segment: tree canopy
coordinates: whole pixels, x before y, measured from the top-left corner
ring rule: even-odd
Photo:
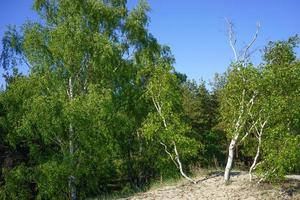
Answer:
[[[175,70],[174,65],[175,59],[169,47],[161,44],[147,29],[150,22],[147,13],[150,9],[146,1],[140,1],[136,7],[130,10],[126,6],[126,0],[63,0],[34,0],[34,8],[42,22],[27,22],[21,27],[10,26],[4,36],[0,62],[4,71],[6,86],[0,93],[0,199],[83,199],[117,191],[125,193],[141,190],[146,187],[154,180],[182,176],[193,182],[192,176],[192,167],[225,167],[229,139],[236,138],[235,143],[232,147],[237,153],[231,156],[237,166],[253,171],[266,180],[277,181],[283,180],[286,174],[300,173],[300,108],[298,104],[300,100],[300,62],[295,52],[299,39],[296,35],[285,41],[270,42],[264,49],[262,62],[258,67],[251,63],[232,62],[227,71],[215,79],[211,90],[207,89],[207,84],[203,82],[198,83]],[[28,73],[20,73],[20,68],[28,68]]]

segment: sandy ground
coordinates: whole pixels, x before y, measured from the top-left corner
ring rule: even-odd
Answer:
[[[280,200],[291,199],[296,200],[300,200],[300,195],[299,191],[300,183],[296,182],[289,183],[284,189],[281,187],[272,187],[271,185],[262,183],[259,185],[250,183],[248,175],[244,172],[234,174],[231,178],[231,182],[228,186],[224,184],[222,174],[215,174],[205,177],[200,177],[196,179],[198,183],[197,184],[193,184],[186,182],[181,182],[173,186],[164,186],[160,188],[154,189],[144,193],[140,193],[125,199],[130,200],[158,200],[162,199],[179,200]]]

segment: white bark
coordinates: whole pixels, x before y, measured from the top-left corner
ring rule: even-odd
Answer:
[[[177,168],[179,168],[179,167],[177,163],[173,157],[173,156],[168,150],[167,146],[162,142],[159,143],[163,146],[164,146],[165,153],[166,152],[169,156],[170,158]]]
[[[72,173],[69,177],[68,183],[70,195],[71,200],[75,200],[77,199],[76,188],[75,181],[76,179],[74,175]],[[75,149],[74,148],[74,141],[73,143],[74,137],[74,131],[72,123],[70,123],[69,126],[69,153],[71,157],[73,163],[73,157]],[[72,77],[69,78],[68,87],[68,91],[69,101],[72,101],[73,99],[73,88]]]
[[[247,60],[247,59],[249,56],[248,52],[249,50],[256,40],[257,39],[260,28],[260,24],[258,21],[257,26],[257,28],[252,40],[250,42],[246,47],[243,54],[242,60],[245,60],[243,61]]]
[[[230,173],[232,166],[234,154],[234,151],[236,144],[237,141],[239,136],[239,133],[236,133],[234,137],[232,139],[229,146],[228,152],[228,156],[227,163],[225,168],[224,177],[225,182],[228,182],[230,178]]]
[[[257,163],[258,158],[260,154],[261,141],[261,137],[258,138],[259,143],[258,141],[257,151],[253,162],[249,170],[249,177],[251,183],[252,180],[252,171],[255,167]]]
[[[191,178],[186,175],[183,170],[179,155],[177,149],[175,141],[173,141],[175,155],[177,156],[175,158],[178,164],[178,167],[180,171],[181,175],[191,182],[195,184],[196,184],[196,181],[195,181]]]
[[[165,147],[164,148],[165,151],[169,156],[175,165],[179,170],[182,176],[192,183],[196,184],[196,181],[195,181],[191,178],[186,175],[183,170],[181,161],[180,160],[179,153],[178,153],[175,141],[172,141],[172,142],[174,146],[175,159],[174,159],[172,154],[169,152],[167,147],[164,143],[160,141],[160,144]],[[165,118],[162,112],[162,107],[160,103],[152,96],[152,100],[155,107],[157,111],[163,122],[165,129],[167,129],[167,123]]]
[[[226,183],[229,181],[230,177],[230,173],[232,166],[234,155],[234,151],[236,147],[236,145],[238,141],[241,129],[244,125],[245,119],[245,113],[247,113],[251,110],[254,103],[254,100],[256,96],[256,93],[253,94],[251,98],[248,102],[245,102],[245,90],[243,90],[242,95],[239,111],[239,115],[237,120],[234,126],[233,136],[230,143],[228,150],[228,156],[227,163],[225,169],[224,175],[224,179]],[[243,138],[243,140],[247,137],[248,133],[247,132]]]
[[[251,132],[254,127],[256,126],[257,122],[256,120],[251,126],[248,131],[247,131],[243,137],[239,142],[239,144],[243,142]]]
[[[249,170],[249,178],[251,183],[252,179],[252,171],[256,168],[258,159],[260,154],[261,142],[261,140],[264,128],[267,122],[267,120],[265,120],[261,125],[259,130],[256,126],[255,124],[256,134],[256,138],[258,139],[258,143],[256,155],[255,154],[254,160]]]
[[[234,150],[238,139],[239,137],[239,133],[241,125],[242,116],[244,113],[244,104],[245,90],[243,90],[242,95],[242,100],[240,106],[239,115],[237,120],[235,124],[234,133],[234,135],[232,139],[231,140],[228,150],[228,156],[227,163],[225,168],[224,177],[225,182],[228,182],[230,178],[230,173],[232,166],[234,154]]]
[[[239,60],[235,45],[236,43],[236,38],[232,21],[228,20],[230,19],[225,18],[225,20],[227,24],[227,32],[229,40],[229,43],[232,50],[234,54],[234,59],[236,63]]]
[[[236,62],[240,62],[244,64],[246,64],[246,62],[250,55],[249,50],[253,45],[257,39],[259,33],[260,27],[261,27],[259,22],[258,21],[256,31],[255,33],[252,40],[242,49],[241,49],[238,54],[238,50],[236,48],[236,43],[237,39],[236,38],[236,34],[234,30],[234,25],[232,21],[227,18],[225,18],[225,20],[227,24],[227,33],[229,41],[229,44],[234,54],[234,61]]]
[[[247,111],[248,110],[252,108],[254,100],[254,99],[256,95],[255,93],[250,100],[246,105],[244,101],[245,99],[245,88],[242,93],[242,97],[239,109],[239,115],[236,122],[234,124],[233,138],[231,140],[228,150],[228,158],[224,174],[224,178],[225,182],[228,182],[230,178],[230,173],[232,166],[234,155],[234,151],[239,138],[240,133],[240,129],[243,127],[243,123],[244,119],[242,119]],[[256,32],[253,38],[247,46],[238,53],[238,52],[235,45],[236,45],[236,35],[234,29],[234,24],[229,19],[225,18],[225,20],[227,24],[227,31],[229,42],[229,44],[233,52],[234,56],[234,61],[236,62],[240,62],[245,65],[247,57],[249,56],[248,52],[252,45],[253,45],[257,38],[260,26],[260,24],[258,23]],[[247,137],[249,133],[246,133],[243,138],[242,140],[243,140]]]

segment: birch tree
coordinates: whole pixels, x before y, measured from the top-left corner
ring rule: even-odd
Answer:
[[[7,117],[10,124],[14,125],[7,136],[12,145],[24,144],[29,150],[29,158],[35,162],[27,168],[35,172],[32,176],[35,188],[39,188],[38,197],[48,199],[54,198],[63,199],[72,199],[85,198],[87,194],[94,194],[107,185],[110,178],[123,176],[123,165],[130,163],[122,155],[132,154],[130,147],[125,149],[118,135],[126,134],[125,140],[135,140],[137,131],[140,127],[142,121],[148,113],[148,106],[138,101],[139,96],[135,92],[143,90],[143,85],[135,82],[139,66],[132,61],[143,52],[149,52],[158,46],[156,40],[147,30],[148,21],[147,12],[149,8],[143,0],[132,10],[126,9],[126,1],[122,0],[100,1],[96,0],[86,1],[79,1],[35,0],[33,6],[44,23],[29,22],[24,25],[19,33],[18,42],[14,43],[9,40],[3,52],[13,51],[28,63],[29,75],[8,89],[5,95],[13,102],[19,96],[23,97],[18,103],[21,107],[18,112],[11,108],[13,104],[8,101],[5,105],[6,109],[11,110]],[[3,65],[11,65],[8,59],[13,59],[16,55],[5,54],[1,59]],[[144,113],[137,109],[131,109],[132,105],[143,106]],[[10,170],[11,174],[17,173],[17,170]],[[132,160],[132,155],[127,157]],[[44,147],[44,151],[38,149]],[[9,189],[6,194],[10,195]],[[127,114],[131,117],[125,118]],[[12,118],[8,116],[19,116]]]
[[[250,65],[249,60],[250,55],[249,50],[252,46],[256,40],[259,32],[260,24],[257,24],[257,29],[254,35],[252,40],[239,52],[236,48],[236,41],[237,41],[233,23],[229,20],[225,18],[227,25],[229,43],[234,55],[233,69],[230,73],[228,77],[226,88],[223,95],[227,96],[228,100],[224,100],[229,108],[228,113],[231,108],[233,112],[229,115],[225,114],[231,121],[230,135],[231,141],[228,150],[228,158],[227,163],[225,169],[224,178],[225,182],[228,182],[230,177],[230,171],[232,167],[233,160],[234,154],[234,150],[239,139],[241,133],[244,128],[247,116],[248,111],[251,110],[252,106],[254,103],[257,91],[248,91],[247,84],[249,76],[247,78],[247,66]],[[235,99],[235,102],[231,102],[230,98],[230,93],[233,95],[232,98]],[[236,94],[232,94],[232,90],[236,92]],[[223,109],[225,106],[223,103]]]
[[[299,38],[295,36],[285,41],[270,42],[266,47],[263,56],[264,60],[262,72],[263,78],[263,82],[262,87],[264,92],[260,101],[263,102],[263,114],[268,120],[262,137],[264,138],[261,143],[261,160],[256,169],[262,180],[267,180],[275,182],[283,180],[288,173],[298,173],[299,166],[299,131],[299,127],[297,122],[299,118],[299,109],[296,105],[299,100],[299,76],[300,72],[299,63],[295,49],[299,43]]]
[[[249,178],[250,182],[252,181],[253,177],[252,173],[256,168],[259,163],[259,159],[261,155],[263,138],[264,138],[266,130],[268,123],[270,112],[268,105],[264,104],[266,103],[265,98],[264,88],[261,87],[263,84],[260,82],[264,80],[260,75],[260,79],[257,79],[256,85],[257,84],[258,85],[257,90],[259,94],[257,97],[256,103],[255,104],[251,110],[250,109],[248,115],[249,113],[250,118],[248,122],[250,128],[247,129],[246,133],[242,139],[241,139],[240,143],[242,142],[248,137],[252,136],[257,142],[257,144],[255,154],[253,158],[253,161],[249,169]]]
[[[224,178],[226,182],[229,180],[234,154],[235,147],[241,139],[247,137],[246,124],[250,118],[249,113],[252,110],[253,106],[256,102],[257,92],[253,86],[255,84],[257,71],[253,66],[250,65],[245,67],[233,67],[229,74],[227,78],[227,82],[225,87],[221,93],[221,115],[224,123],[231,139],[228,151],[228,157]]]
[[[148,66],[149,73],[150,77],[146,87],[146,96],[151,102],[155,108],[155,112],[150,114],[149,118],[144,123],[143,131],[147,134],[147,137],[154,138],[157,134],[158,140],[166,154],[171,160],[179,171],[182,176],[192,183],[197,183],[192,179],[184,172],[184,167],[182,163],[182,157],[191,157],[197,152],[198,146],[195,141],[185,136],[189,129],[187,125],[183,123],[178,114],[174,109],[174,107],[179,99],[179,93],[178,82],[175,75],[171,73],[172,68],[169,63],[160,58],[159,59],[156,65]],[[179,144],[181,147],[179,152],[178,148]],[[158,125],[162,123],[162,127]],[[169,148],[171,145],[171,151]]]

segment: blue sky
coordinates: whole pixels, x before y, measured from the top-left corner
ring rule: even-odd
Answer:
[[[231,18],[236,27],[238,43],[238,46],[242,47],[252,38],[255,31],[257,22],[261,22],[261,30],[257,41],[254,46],[255,49],[262,49],[268,41],[285,39],[300,32],[300,0],[250,0],[252,1],[241,0],[148,0],[152,10],[149,14],[151,19],[149,28],[150,32],[163,44],[170,46],[176,59],[175,69],[181,72],[187,74],[188,78],[198,80],[202,78],[207,81],[213,78],[216,72],[220,73],[226,70],[233,56],[225,33],[226,29],[224,17]],[[12,24],[20,25],[28,19],[37,19],[36,15],[31,8],[32,0],[1,0],[0,5],[0,37],[2,37],[7,25]],[[261,54],[258,50],[253,56],[254,63],[259,63]],[[128,0],[129,8],[136,4],[138,0]]]

